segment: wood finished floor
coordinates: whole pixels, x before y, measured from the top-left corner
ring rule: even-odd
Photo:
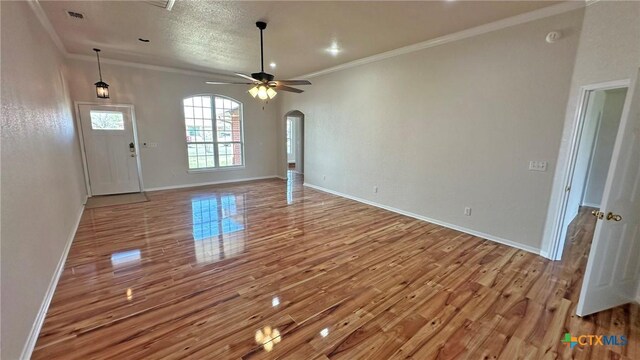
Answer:
[[[458,359],[545,359],[549,358],[640,359],[640,311],[638,305],[626,305],[582,319],[574,315],[595,220],[584,210],[572,226],[563,262],[552,262],[530,253],[307,188],[302,187],[300,178],[288,181],[276,180],[148,193],[149,202],[86,210],[83,217],[32,357],[36,359],[276,359]],[[605,346],[568,348],[559,341],[565,332],[576,334],[626,335],[631,341],[626,347]],[[256,331],[266,326],[278,329],[281,335],[269,353],[255,341]]]

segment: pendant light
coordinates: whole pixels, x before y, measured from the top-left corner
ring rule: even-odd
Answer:
[[[109,97],[109,88],[108,90],[109,85],[102,80],[100,61],[99,57],[99,53],[101,50],[97,48],[92,49],[96,52],[99,74],[99,81],[95,83],[97,97],[103,99],[108,99]]]

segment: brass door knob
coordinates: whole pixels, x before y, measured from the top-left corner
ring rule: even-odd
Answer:
[[[603,219],[604,216],[604,212],[598,210],[594,210],[590,213],[598,219]]]
[[[622,220],[622,216],[617,214],[615,214],[611,212],[609,212],[606,217],[607,220],[621,221]]]

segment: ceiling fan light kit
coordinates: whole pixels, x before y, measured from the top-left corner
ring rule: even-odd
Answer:
[[[229,82],[207,81],[206,84],[217,85],[253,85],[248,91],[251,96],[263,100],[273,99],[277,94],[277,90],[298,93],[302,93],[303,90],[291,87],[286,85],[311,85],[311,82],[304,80],[276,80],[272,74],[264,72],[264,56],[263,33],[267,26],[266,22],[258,21],[256,25],[260,31],[261,72],[252,73],[250,76],[236,72],[236,75],[250,82]]]

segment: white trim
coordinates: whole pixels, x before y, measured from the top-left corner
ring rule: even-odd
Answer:
[[[538,255],[542,255],[542,250],[509,240],[456,225],[406,211],[395,208],[371,201],[332,190],[308,183],[304,183],[303,186],[318,190],[369,205],[427,222],[458,231],[482,238],[522,250]]]
[[[53,42],[60,52],[66,57],[68,54],[61,40],[47,16],[38,0],[32,0],[27,2],[39,21],[51,38]]]
[[[236,179],[217,181],[197,183],[165,186],[148,188],[144,189],[143,191],[147,192],[165,190],[187,188],[203,186],[222,184],[241,182],[269,179],[280,178],[276,175],[268,175],[270,176],[265,176],[246,178]]]
[[[581,206],[585,206],[590,207],[599,208],[600,206],[600,204],[589,203],[587,202],[583,202]]]
[[[546,7],[540,9],[492,22],[458,32],[446,35],[433,39],[381,53],[349,62],[329,68],[314,72],[294,77],[309,78],[315,77],[347,69],[393,57],[410,53],[437,46],[457,41],[529,22],[552,16],[582,8],[587,4],[581,1],[568,1],[559,4]]]
[[[568,150],[564,153],[559,153],[556,169],[556,175],[553,181],[551,198],[547,215],[547,222],[545,225],[544,234],[551,234],[543,239],[543,251],[548,254],[550,259],[555,260],[561,260],[566,234],[566,227],[563,226],[569,196],[569,192],[565,191],[572,183],[575,164],[577,158],[578,148],[584,122],[584,115],[588,101],[588,96],[591,91],[613,89],[625,87],[629,87],[630,83],[630,79],[618,80],[586,85],[581,87],[579,91],[579,102],[572,120],[571,133],[571,141]],[[545,242],[548,244],[546,250],[544,247]]]
[[[84,210],[87,197],[84,200],[80,207],[75,224],[70,233],[52,278],[40,308],[37,314],[29,334],[23,348],[20,358],[26,360],[30,359],[38,338],[48,310],[57,286],[57,284],[64,270],[64,266],[70,249],[81,220]]]
[[[158,71],[165,72],[196,76],[213,77],[217,79],[221,77],[226,77],[233,78],[233,75],[227,74],[217,73],[212,70],[211,72],[203,71],[190,70],[172,67],[146,64],[142,63],[106,58],[101,55],[100,60],[101,64],[117,65]],[[65,53],[67,59],[91,62],[95,62],[96,58],[88,55]]]

